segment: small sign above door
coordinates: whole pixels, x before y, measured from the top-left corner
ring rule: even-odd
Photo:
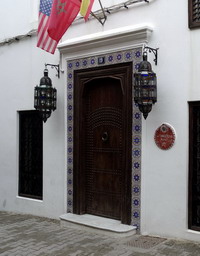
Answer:
[[[167,150],[171,148],[174,144],[176,137],[174,128],[168,124],[165,123],[160,126],[159,126],[155,132],[154,139],[156,144],[159,148],[163,150]]]

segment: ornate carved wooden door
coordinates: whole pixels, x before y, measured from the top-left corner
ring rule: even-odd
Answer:
[[[130,114],[131,91],[131,64],[117,65],[107,68],[83,71],[76,74],[75,105],[75,136],[75,152],[74,157],[75,177],[75,206],[74,211],[77,213],[86,213],[121,220],[125,223],[130,223],[130,181],[131,165],[130,161],[131,149],[131,137],[130,122],[131,116],[126,115]]]
[[[122,137],[123,130],[122,115],[122,103],[123,95],[120,81],[113,78],[106,77],[108,78],[95,79],[88,83],[87,94],[85,101],[86,114],[85,117],[86,126],[85,135],[85,165],[86,183],[85,181],[86,189],[86,212],[93,214],[120,219],[121,215],[121,204],[122,182],[122,172],[123,168],[122,163],[123,144]]]

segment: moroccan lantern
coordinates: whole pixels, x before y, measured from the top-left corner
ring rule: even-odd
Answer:
[[[52,87],[52,82],[50,78],[48,76],[48,69],[45,68],[44,73],[44,78],[43,76],[40,80],[40,85],[35,87],[34,96],[34,105],[35,109],[39,111],[40,114],[43,121],[46,122],[47,120],[51,115],[52,111],[54,111],[56,108],[56,97],[57,91],[56,89]]]
[[[143,54],[143,61],[140,63],[139,67],[138,72],[134,74],[135,81],[134,82],[134,100],[136,104],[138,104],[139,109],[143,114],[144,118],[146,119],[149,113],[152,109],[152,105],[157,101],[157,80],[156,75],[152,70],[151,64],[147,60],[147,54],[146,50]]]

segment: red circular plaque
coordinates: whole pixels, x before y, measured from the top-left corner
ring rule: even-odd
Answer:
[[[162,124],[155,132],[155,134],[154,139],[156,144],[159,148],[163,150],[167,150],[171,148],[173,145],[175,141],[175,134],[174,130],[170,125],[166,124]]]

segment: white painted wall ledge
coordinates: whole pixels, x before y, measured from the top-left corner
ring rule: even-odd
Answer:
[[[107,52],[113,49],[126,49],[138,44],[147,44],[153,31],[153,27],[147,24],[141,24],[143,25],[132,26],[128,26],[110,30],[105,31],[87,35],[67,40],[59,44],[58,48],[61,53],[70,55],[76,52],[77,57],[77,52],[92,51],[93,49],[104,48],[105,53],[105,47]]]

